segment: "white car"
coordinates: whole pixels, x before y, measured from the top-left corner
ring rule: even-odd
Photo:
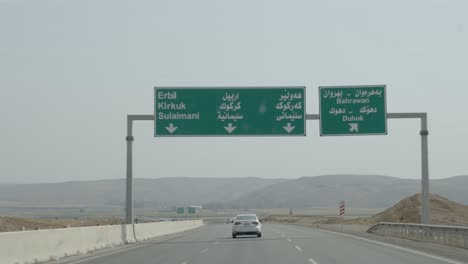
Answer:
[[[256,215],[254,214],[244,214],[236,216],[232,229],[232,237],[235,238],[238,236],[243,235],[255,235],[258,237],[262,237],[262,226],[260,221]]]

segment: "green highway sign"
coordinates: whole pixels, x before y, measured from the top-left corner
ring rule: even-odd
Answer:
[[[373,86],[335,86],[319,87],[320,109],[320,132],[321,136],[369,135],[387,135],[387,129],[386,94],[386,85],[375,85]]]
[[[196,208],[194,207],[188,207],[188,214],[195,214],[196,212]]]
[[[168,87],[155,87],[155,137],[166,136],[305,136],[305,87],[214,87],[210,88]]]
[[[185,210],[184,211],[184,207],[177,207],[176,210],[178,215],[183,215]]]

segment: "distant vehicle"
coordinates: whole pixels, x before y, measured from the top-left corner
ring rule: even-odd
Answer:
[[[262,237],[262,227],[261,222],[255,214],[242,214],[244,215],[239,215],[234,219],[234,223],[232,227],[232,238],[236,238],[237,236],[246,235],[255,235],[258,237]]]

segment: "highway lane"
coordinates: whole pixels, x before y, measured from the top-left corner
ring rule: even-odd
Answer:
[[[128,248],[124,251],[102,256],[95,256],[91,259],[73,260],[73,262],[61,262],[72,264],[151,264],[157,263],[166,264],[216,264],[220,263],[233,264],[245,264],[249,263],[262,264],[284,263],[317,264],[352,264],[375,263],[383,264],[408,263],[414,264],[461,263],[421,253],[414,252],[386,245],[351,237],[309,228],[288,225],[264,224],[263,238],[250,237],[235,239],[231,239],[231,224],[212,224],[203,229],[178,237],[164,241],[156,242],[150,241],[139,245],[135,248]]]

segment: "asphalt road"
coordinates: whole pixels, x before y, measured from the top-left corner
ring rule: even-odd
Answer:
[[[231,239],[231,224],[211,224],[202,229],[171,239],[157,242],[150,241],[130,247],[104,254],[60,263],[79,264],[199,264],[296,264],[365,264],[369,263],[388,264],[402,263],[411,264],[460,263],[455,261],[381,243],[344,235],[304,227],[285,225],[263,224],[263,238],[250,237]]]

